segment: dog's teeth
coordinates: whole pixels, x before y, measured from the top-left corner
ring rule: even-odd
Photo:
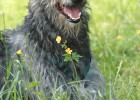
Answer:
[[[71,19],[76,20],[78,18],[73,18]]]
[[[69,14],[68,16],[73,20],[77,20],[80,19],[81,12],[80,14],[79,12],[79,17],[75,18],[71,16],[73,15]]]
[[[75,18],[71,17],[71,19],[76,20],[80,18],[80,17]]]
[[[79,14],[79,19],[81,15],[81,11]]]
[[[80,17],[79,17],[76,19],[80,19]]]
[[[76,20],[80,19],[80,17],[76,17],[78,18],[72,18],[70,19]]]
[[[71,18],[72,18],[72,15],[71,14],[67,15]]]

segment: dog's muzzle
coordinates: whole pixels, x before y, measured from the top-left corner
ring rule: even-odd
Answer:
[[[80,8],[80,4],[84,1],[82,0],[71,0],[71,3],[63,3],[65,4],[58,3],[57,7],[61,14],[63,14],[68,21],[74,23],[78,23],[80,21],[81,13]]]
[[[67,20],[74,23],[78,23],[80,20],[81,13],[79,9],[79,7],[75,6],[69,6],[71,7],[64,6],[62,10],[67,17]]]

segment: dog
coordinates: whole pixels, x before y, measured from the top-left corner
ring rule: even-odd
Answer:
[[[4,78],[6,74],[6,70],[8,65],[11,60],[12,62],[12,68],[11,73],[16,74],[19,69],[19,64],[22,64],[22,70],[20,74],[20,79],[24,81],[21,86],[24,91],[27,82],[31,82],[38,81],[38,88],[34,88],[29,89],[29,98],[32,100],[39,100],[38,96],[37,96],[32,93],[38,91],[43,92],[48,99],[54,99],[54,90],[59,93],[66,93],[70,97],[69,100],[98,100],[102,97],[103,100],[106,100],[105,83],[103,76],[100,73],[96,67],[96,64],[91,54],[88,31],[89,32],[88,26],[89,18],[90,17],[87,11],[89,7],[87,0],[30,0],[28,8],[29,12],[24,21],[23,25],[19,26],[13,30],[5,30],[2,34],[2,39],[0,43],[0,61],[1,65],[0,70],[0,87],[4,86]],[[63,54],[72,55],[72,52],[76,52],[79,56],[78,61],[64,61],[65,57]],[[57,43],[56,38],[59,36],[61,39],[61,43]],[[71,51],[69,54],[64,50],[69,48]],[[23,54],[16,54],[20,49]],[[65,45],[65,48],[61,47]]]

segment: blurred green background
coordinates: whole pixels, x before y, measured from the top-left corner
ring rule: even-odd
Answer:
[[[91,10],[89,10],[91,17],[89,24],[90,24],[90,33],[89,33],[91,41],[91,49],[96,60],[99,68],[104,75],[107,81],[107,100],[111,100],[111,92],[113,92],[116,97],[120,100],[140,100],[140,11],[140,0],[89,0],[89,3],[91,7]],[[0,30],[6,29],[10,29],[14,28],[18,25],[21,25],[24,19],[24,17],[28,12],[27,8],[28,0],[0,0]]]

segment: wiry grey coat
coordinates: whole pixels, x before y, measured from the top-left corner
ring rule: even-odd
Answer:
[[[23,90],[26,86],[26,83],[31,82],[38,81],[38,88],[34,88],[30,89],[30,96],[31,100],[36,100],[39,98],[31,93],[38,91],[44,92],[47,98],[51,99],[52,98],[58,100],[53,96],[54,91],[60,93],[64,93],[68,94],[71,98],[71,100],[78,100],[79,97],[83,100],[86,98],[89,100],[99,100],[99,92],[105,100],[105,84],[102,75],[98,71],[95,66],[94,60],[91,55],[88,32],[88,24],[89,16],[86,11],[87,7],[87,0],[30,0],[29,5],[29,13],[26,17],[23,25],[14,30],[8,30],[3,33],[4,42],[0,41],[0,62],[2,66],[0,68],[0,85],[5,84],[2,80],[6,72],[6,67],[11,58],[13,62],[12,73],[16,74],[19,66],[20,66],[22,62],[22,69],[20,77],[24,81],[22,84]],[[77,72],[80,80],[76,83],[73,65],[71,62],[64,62],[64,57],[61,55],[65,54],[65,50],[61,46],[66,39],[67,43],[66,45],[75,52],[82,56],[79,61],[80,62],[75,62]],[[66,15],[68,13],[65,11],[59,11],[62,4],[67,7],[62,8],[68,11],[73,14],[72,16]],[[61,36],[62,40],[59,44],[55,41],[57,36]],[[15,54],[17,50],[22,50],[23,54],[19,55]],[[77,16],[77,14],[74,15],[75,12],[79,13],[80,18],[74,19],[73,17]],[[3,51],[7,49],[8,53]],[[73,12],[68,10],[74,9]],[[5,47],[3,44],[6,44],[6,49]],[[73,81],[75,83],[69,83]],[[59,13],[62,12],[66,14]],[[79,11],[82,13],[77,12]]]

